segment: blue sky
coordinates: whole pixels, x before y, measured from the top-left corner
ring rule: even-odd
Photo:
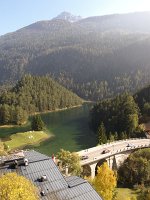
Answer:
[[[139,11],[146,11],[146,10],[150,11],[150,0],[1,0],[0,3],[0,36],[6,33],[11,32],[28,25],[37,21],[51,19],[59,14],[64,11],[68,11],[75,15],[79,15],[84,17],[91,16],[102,15],[116,13],[125,13]]]

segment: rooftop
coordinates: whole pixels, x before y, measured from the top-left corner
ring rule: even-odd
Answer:
[[[8,157],[0,157],[0,175],[9,172],[16,172],[19,174],[24,176],[31,181],[37,186],[39,193],[40,198],[43,200],[102,200],[100,196],[97,193],[87,181],[79,177],[75,176],[65,177],[63,176],[54,162],[51,158],[45,155],[35,151],[25,151],[18,154],[14,154]],[[25,160],[27,160],[29,164],[25,165],[25,164]]]

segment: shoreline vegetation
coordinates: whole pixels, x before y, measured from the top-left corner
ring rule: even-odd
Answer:
[[[83,106],[84,103],[97,103],[93,101],[88,101],[84,100],[83,99],[82,104],[77,105],[69,107],[62,108],[53,110],[49,110],[40,112],[35,112],[35,113],[30,116],[32,116],[40,114],[43,114],[57,112],[61,112],[62,111],[71,109]]]
[[[30,116],[32,116],[40,114],[44,114],[48,113],[59,112],[66,110],[72,109],[77,107],[81,107],[83,104],[84,102],[85,104],[84,100],[82,104],[81,104],[69,107],[62,108],[53,110],[49,110],[40,112],[35,112],[35,113]]]
[[[89,101],[83,101],[83,103],[79,105],[69,107],[61,108],[62,109],[49,110],[40,112],[36,112],[29,116],[30,117],[35,116],[33,115],[38,115],[42,114],[59,112],[66,110],[72,109],[75,108],[80,107],[85,103],[93,103]],[[0,128],[8,128],[19,127],[27,125],[29,120],[28,120],[21,125],[9,124],[11,125],[7,124],[9,125],[0,125]]]
[[[25,148],[26,146],[39,145],[40,143],[45,141],[51,138],[55,137],[56,136],[51,133],[48,134],[44,131],[27,131],[25,132],[21,132],[13,134],[12,135],[8,137],[8,141],[6,136],[5,140],[4,140],[1,141],[5,147],[5,148],[8,152],[16,149]],[[41,112],[37,112],[31,115],[30,117],[35,115],[42,114],[50,113],[55,112],[60,112],[65,110],[72,109],[78,107],[80,107],[85,103],[84,100],[82,104],[70,107],[48,111]],[[0,128],[11,128],[27,126],[29,124],[29,120],[28,120],[21,125],[4,125],[0,126]],[[43,133],[43,135],[40,135],[39,137],[39,132]],[[34,134],[34,141],[33,139],[32,134]],[[36,137],[35,135],[34,133],[36,133]],[[24,140],[26,142],[23,142]],[[22,140],[23,138],[23,141]]]

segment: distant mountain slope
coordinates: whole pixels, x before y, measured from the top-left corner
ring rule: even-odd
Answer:
[[[37,22],[21,29],[13,33],[4,35],[0,37],[0,82],[3,83],[6,81],[16,81],[26,73],[30,73],[36,75],[41,75],[50,74],[61,84],[75,92],[80,96],[88,100],[97,100],[108,97],[127,91],[134,92],[150,83],[149,77],[150,73],[150,58],[149,54],[150,50],[150,12],[145,12],[141,13],[136,13],[117,15],[112,15],[88,18],[79,20],[75,22],[70,21],[71,14],[63,13],[59,16],[51,20]]]
[[[90,17],[82,20],[78,22],[80,25],[88,27],[91,29],[91,27],[95,29],[100,31],[121,30],[135,32],[150,32],[150,28],[148,25],[150,22],[150,12],[135,12],[137,13],[119,14],[115,14],[102,16]]]
[[[72,13],[67,12],[63,12],[56,17],[53,19],[58,19],[65,20],[71,22],[76,22],[82,19],[82,17],[81,16],[77,16],[70,14]]]

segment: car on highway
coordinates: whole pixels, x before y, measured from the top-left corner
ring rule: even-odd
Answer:
[[[88,155],[84,155],[80,157],[81,160],[85,160],[89,158],[89,156]]]
[[[104,149],[101,153],[101,154],[105,154],[110,152],[110,150],[108,149]]]
[[[134,144],[129,143],[125,146],[128,147],[134,147]]]

